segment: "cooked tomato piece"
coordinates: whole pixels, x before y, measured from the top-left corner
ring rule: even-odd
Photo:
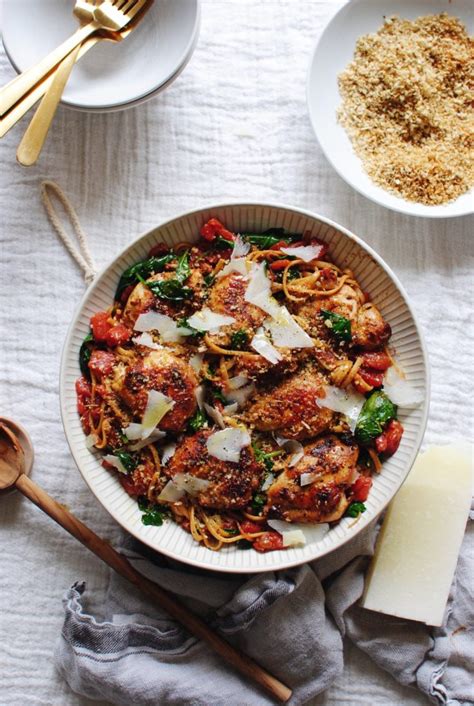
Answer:
[[[363,380],[368,384],[376,388],[381,387],[383,383],[383,372],[371,369],[366,368],[362,366],[359,370],[358,373]]]
[[[115,347],[121,345],[125,343],[130,339],[132,334],[131,330],[122,324],[117,324],[110,328],[106,337],[106,343],[111,347]]]
[[[105,342],[107,337],[108,332],[112,325],[108,322],[109,316],[108,312],[98,312],[91,317],[90,323],[93,335],[95,340],[99,342]]]
[[[231,232],[225,228],[225,227],[218,219],[212,218],[206,223],[201,227],[200,234],[205,240],[209,241],[213,241],[219,236],[225,240],[233,242],[235,239],[235,235]]]
[[[94,386],[94,397],[91,401],[89,406],[90,415],[95,425],[99,422],[102,411],[102,406],[101,401],[105,398],[106,394],[106,390],[104,386],[100,384]]]
[[[391,420],[382,434],[375,439],[375,446],[378,453],[390,456],[396,452],[398,448],[404,431],[401,423],[397,420]]]
[[[356,376],[352,382],[352,384],[355,390],[360,393],[364,394],[369,391],[363,381],[359,380]]]
[[[240,526],[244,534],[252,534],[257,533],[263,531],[262,524],[248,520],[246,520],[242,522],[241,521]]]
[[[158,256],[163,255],[169,252],[169,248],[163,243],[158,243],[157,245],[153,246],[150,250],[148,254],[148,257],[154,257]]]
[[[125,306],[127,302],[130,295],[135,288],[135,285],[129,285],[129,286],[125,288],[120,296],[120,302]]]
[[[120,474],[120,481],[125,490],[129,495],[136,496],[146,495],[152,478],[155,471],[152,467],[147,465],[146,466],[140,465],[131,473],[127,475]]]
[[[391,360],[389,356],[383,351],[379,352],[368,352],[363,355],[363,367],[368,368],[379,371],[384,371],[388,369],[391,365]]]
[[[290,260],[286,259],[279,259],[281,260],[276,260],[271,263],[269,268],[273,271],[277,271],[284,270],[291,262]]]
[[[110,352],[100,350],[96,350],[92,352],[88,366],[92,373],[100,379],[107,375],[112,371],[115,358],[114,354]]]
[[[269,531],[257,538],[253,543],[253,548],[258,551],[262,553],[269,551],[278,550],[283,549],[283,540],[282,536],[278,533],[273,531]]]
[[[367,476],[359,476],[351,487],[351,500],[354,502],[365,502],[368,497],[370,489],[373,483],[371,478]]]
[[[77,380],[75,384],[77,399],[77,407],[79,415],[81,416],[87,411],[87,406],[90,402],[91,398],[91,383],[84,377],[82,377]]]
[[[310,245],[315,246],[320,246],[320,251],[317,257],[319,259],[323,258],[327,253],[329,248],[327,244],[321,242],[317,239],[311,239],[310,241]]]
[[[289,243],[287,241],[281,240],[273,245],[268,249],[273,250],[279,250],[283,247],[289,247]]]
[[[336,271],[328,267],[325,267],[320,272],[319,281],[323,290],[329,290],[334,288],[336,284],[337,280],[337,275]]]

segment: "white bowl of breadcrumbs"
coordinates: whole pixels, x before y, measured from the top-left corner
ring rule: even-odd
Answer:
[[[407,214],[429,217],[451,217],[474,213],[474,2],[468,0],[349,0],[329,22],[318,42],[310,64],[307,88],[308,107],[313,128],[324,153],[339,175],[358,191],[379,204]]]

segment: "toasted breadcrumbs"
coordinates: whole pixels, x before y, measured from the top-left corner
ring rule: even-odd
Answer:
[[[442,204],[454,200],[474,186],[474,41],[460,21],[444,13],[439,15],[425,16],[412,21],[394,17],[387,19],[379,31],[362,37],[357,41],[354,59],[339,77],[339,85],[342,101],[338,116],[367,172],[377,185],[408,200],[430,205]]]

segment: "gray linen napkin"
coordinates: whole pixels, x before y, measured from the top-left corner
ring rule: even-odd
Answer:
[[[346,636],[403,684],[418,688],[437,705],[470,706],[474,703],[472,668],[474,661],[473,621],[474,523],[469,521],[447,609],[445,627],[437,628],[364,610],[356,605],[363,591],[364,576],[377,532],[373,524],[342,549],[318,561],[292,569],[250,576],[234,576],[200,571],[158,556],[132,540],[127,540],[122,550],[139,571],[170,591],[213,625],[222,635],[295,690],[290,705],[303,704],[330,686],[343,669],[343,640]],[[229,668],[202,643],[189,636],[154,604],[137,595],[125,581],[113,574],[101,619],[88,614],[84,607],[85,583],[75,583],[65,596],[65,621],[56,653],[56,666],[74,691],[93,699],[104,699],[123,706],[190,706],[265,706],[273,701]]]

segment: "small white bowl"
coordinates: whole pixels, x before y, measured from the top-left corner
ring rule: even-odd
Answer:
[[[84,111],[109,112],[140,104],[163,90],[175,80],[190,59],[198,39],[200,19],[200,0],[156,0],[134,31],[122,42],[103,41],[94,47],[75,66],[64,92],[63,104]],[[4,0],[2,28],[4,48],[14,68],[19,72],[36,63],[76,30],[79,24],[73,13],[74,1],[54,0]]]
[[[294,207],[272,204],[247,203],[218,205],[189,212],[158,226],[133,242],[101,272],[88,289],[79,305],[70,327],[63,350],[60,379],[61,414],[66,435],[72,454],[83,477],[98,500],[122,527],[152,549],[172,558],[201,568],[233,573],[259,572],[282,569],[316,559],[339,548],[355,536],[381,513],[403,482],[415,459],[425,430],[429,403],[429,366],[421,332],[401,284],[387,265],[366,243],[346,229],[324,217]],[[232,545],[216,553],[197,544],[187,532],[174,522],[168,520],[162,527],[144,526],[136,501],[126,493],[116,476],[102,467],[100,453],[88,450],[78,414],[74,382],[81,375],[78,360],[80,346],[89,329],[90,315],[110,307],[121,272],[132,264],[146,257],[151,247],[163,242],[169,246],[185,240],[191,242],[197,240],[200,227],[211,217],[216,217],[236,232],[259,232],[271,227],[283,227],[291,232],[307,232],[328,244],[331,256],[341,268],[351,267],[363,290],[367,291],[392,327],[391,343],[409,382],[424,393],[424,403],[417,409],[400,409],[399,414],[405,431],[398,452],[384,462],[382,472],[374,477],[374,483],[366,504],[367,510],[355,524],[352,518],[344,518],[319,541],[311,540],[304,546],[261,554],[253,550],[244,551]]]
[[[460,19],[471,35],[474,29],[473,0],[350,0],[332,18],[326,26],[316,46],[310,63],[307,81],[307,101],[311,121],[315,134],[326,157],[340,176],[355,189],[368,198],[383,206],[410,215],[438,218],[460,216],[474,212],[474,193],[472,189],[451,203],[433,206],[412,202],[396,196],[376,185],[363,169],[361,161],[354,151],[346,131],[337,121],[336,112],[341,103],[337,80],[338,76],[352,60],[357,39],[363,35],[376,32],[383,24],[384,17],[396,15],[404,18],[413,19],[425,15],[445,12]]]

